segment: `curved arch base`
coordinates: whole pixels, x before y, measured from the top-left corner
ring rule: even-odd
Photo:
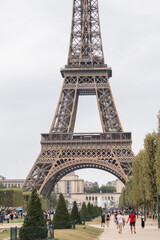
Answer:
[[[88,144],[83,142],[76,145],[62,144],[58,147],[54,144],[42,144],[42,150],[37,159],[26,180],[23,186],[23,191],[31,191],[34,186],[38,189],[39,194],[41,194],[46,198],[49,196],[55,185],[60,179],[66,175],[71,172],[79,169],[90,168],[94,168],[103,170],[109,172],[118,178],[124,183],[125,183],[131,173],[133,155],[130,144],[109,145],[105,143]]]

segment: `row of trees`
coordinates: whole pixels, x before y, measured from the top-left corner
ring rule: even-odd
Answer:
[[[70,215],[68,212],[64,198],[62,194],[60,194],[56,210],[53,221],[54,224],[54,228],[57,229],[71,228],[71,222],[75,222],[77,224],[81,224],[83,220],[84,221],[89,221],[96,217],[98,217],[101,213],[101,208],[91,205],[93,204],[88,203],[87,207],[85,203],[82,204],[82,206],[81,211],[78,211],[78,209],[76,201],[74,201],[73,207]]]
[[[36,189],[34,189],[29,199],[29,203],[27,209],[27,215],[24,221],[24,223],[19,232],[19,236],[20,240],[27,240],[46,239],[47,237],[48,231],[45,218],[44,218],[41,201],[40,198],[37,193]],[[55,214],[54,215],[53,222],[55,230],[56,229],[68,229],[72,227],[72,221],[76,222],[77,224],[81,224],[81,219],[85,220],[89,220],[100,215],[101,213],[101,208],[95,207],[93,205],[89,204],[88,203],[87,208],[84,202],[80,213],[78,210],[76,202],[75,201],[72,210],[71,215],[69,214],[67,209],[65,200],[62,194],[60,194]],[[87,215],[88,219],[86,219]],[[84,216],[85,219],[83,219]]]
[[[133,176],[129,178],[129,179],[124,188],[121,194],[119,203],[121,208],[142,208],[146,206],[148,210],[155,210],[157,202],[157,194],[160,193],[160,117],[159,119],[159,129],[158,133],[155,132],[147,134],[144,140],[144,150],[141,150],[134,159],[133,164],[132,170]]]
[[[0,207],[6,207],[4,208],[11,207],[16,207],[23,206],[23,209],[26,210],[27,210],[28,205],[30,197],[31,197],[31,193],[30,192],[26,192],[26,193],[21,190],[23,189],[15,188],[1,188],[0,191]],[[50,209],[50,201],[47,199],[43,199],[43,198],[41,195],[40,198],[42,205],[43,210],[47,210]]]
[[[108,186],[102,185],[101,187],[95,186],[94,186],[91,188],[86,188],[83,190],[87,193],[101,193],[99,192],[104,193],[112,193],[116,192],[116,188],[112,186]]]

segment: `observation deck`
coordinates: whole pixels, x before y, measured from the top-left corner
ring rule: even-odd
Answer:
[[[131,132],[107,132],[105,133],[69,133],[71,134],[63,133],[45,133],[41,134],[41,143],[49,143],[62,142],[66,143],[77,142],[105,142],[103,143],[109,142],[113,143],[113,142],[117,143],[116,142],[132,143],[132,139]]]

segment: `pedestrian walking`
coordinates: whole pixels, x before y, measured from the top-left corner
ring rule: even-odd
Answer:
[[[110,217],[110,213],[108,211],[106,219],[107,223],[107,227],[109,227]]]
[[[118,230],[118,222],[117,217],[118,215],[117,210],[114,216],[114,221],[116,224]]]
[[[141,216],[141,227],[144,228],[145,226],[145,217],[143,213]]]
[[[131,234],[133,234],[133,230],[134,228],[134,232],[136,235],[136,230],[135,226],[136,222],[136,217],[134,211],[132,211],[132,212],[129,216],[127,223],[128,223],[129,219],[130,221]]]
[[[124,220],[122,213],[123,212],[120,212],[117,217],[118,223],[119,233],[122,234],[123,218]]]
[[[123,219],[123,229],[125,226],[126,221],[124,212],[122,213]]]
[[[102,226],[105,227],[105,212],[103,211],[101,215],[101,228]]]

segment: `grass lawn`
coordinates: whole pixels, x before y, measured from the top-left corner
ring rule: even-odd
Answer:
[[[55,230],[54,233],[55,240],[91,240],[96,240],[104,230],[102,229],[97,229],[89,226],[83,225],[76,225],[76,229],[60,230]],[[7,232],[1,233],[0,234],[0,240],[9,239],[10,235],[10,229],[8,229]],[[91,222],[85,222],[91,224],[96,224],[100,223],[100,217],[95,219]],[[22,222],[17,220],[22,220],[20,219],[16,219],[16,222]]]
[[[23,223],[24,222],[24,218],[18,218],[20,219],[15,219],[11,221],[10,219],[10,223]]]
[[[81,225],[76,225],[76,229],[74,231],[73,229],[69,230],[55,230],[55,240],[87,240],[96,240],[100,234],[105,230],[101,229],[98,229],[87,226]]]
[[[101,217],[100,216],[96,218],[89,222],[87,220],[86,224],[93,224],[94,225],[99,224],[100,226],[101,222]]]
[[[9,240],[10,234],[10,229],[8,229],[7,232],[0,233],[0,240],[3,240],[8,238]]]

